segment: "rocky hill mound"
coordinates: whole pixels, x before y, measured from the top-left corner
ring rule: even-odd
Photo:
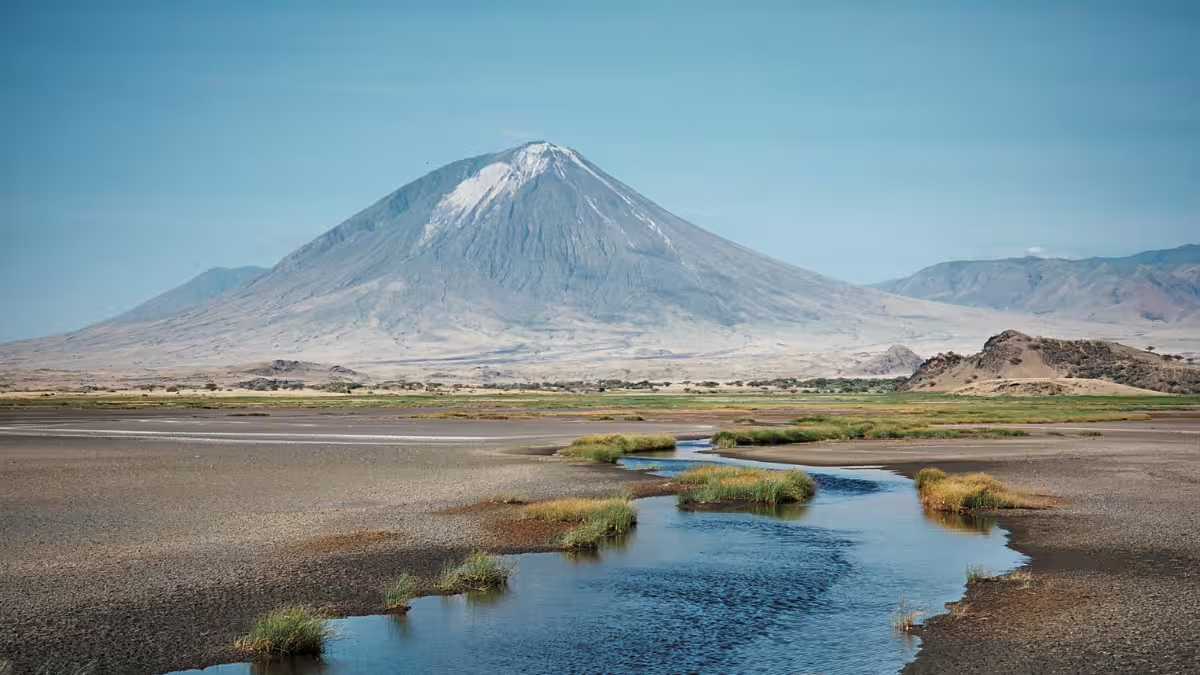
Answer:
[[[980,385],[988,380],[1024,380],[1066,378],[1104,381],[1135,388],[1178,394],[1200,393],[1200,367],[1173,355],[1158,354],[1111,342],[1095,340],[1063,340],[1030,336],[1012,329],[990,338],[979,353],[968,356],[952,353],[942,353],[926,361],[900,389],[908,391],[953,391]],[[1053,393],[1054,387],[1042,387],[1042,393]]]
[[[848,374],[870,376],[910,375],[916,371],[925,360],[906,346],[900,345],[893,345],[887,350],[868,359],[851,370]]]

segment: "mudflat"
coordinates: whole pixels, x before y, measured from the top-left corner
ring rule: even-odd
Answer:
[[[501,551],[536,550],[539,539],[489,528],[488,511],[459,508],[501,493],[523,493],[531,498],[607,493],[640,478],[637,474],[604,466],[581,466],[531,453],[529,449],[565,444],[579,435],[596,432],[707,433],[703,424],[539,419],[483,420],[413,419],[410,411],[357,409],[341,411],[272,410],[268,417],[211,410],[0,410],[0,540],[0,660],[10,661],[15,672],[154,673],[240,659],[230,646],[259,613],[284,605],[311,605],[342,614],[382,612],[381,589],[403,571],[429,575],[478,547]]]
[[[689,412],[680,422],[598,422],[570,416],[503,420],[417,419],[411,410],[357,408],[338,410],[272,408],[268,417],[224,410],[11,409],[0,411],[0,537],[0,657],[17,671],[154,673],[239,659],[230,646],[257,614],[282,605],[306,604],[344,615],[382,611],[380,589],[402,571],[429,575],[477,547],[506,552],[545,550],[546,532],[497,528],[496,510],[481,504],[494,495],[517,492],[532,498],[609,493],[639,478],[632,472],[547,458],[542,450],[592,432],[666,432],[685,436],[709,433],[721,414]],[[724,451],[734,456],[811,465],[885,465],[907,474],[930,464],[951,471],[986,470],[1015,486],[1057,496],[1063,503],[1054,509],[1006,513],[1001,519],[1015,548],[1031,556],[1032,580],[973,583],[954,613],[931,617],[921,630],[922,651],[905,673],[1180,673],[1200,670],[1200,506],[1200,418],[1167,412],[1150,421],[1029,425],[1030,436],[1013,438],[837,442]]]
[[[737,450],[738,456],[781,462],[882,464],[910,475],[923,466],[936,466],[948,471],[987,471],[1010,484],[1059,497],[1064,503],[1053,509],[1004,513],[999,523],[1011,532],[1011,547],[1030,556],[1031,581],[1001,580],[971,584],[953,613],[934,616],[920,630],[923,648],[903,673],[1200,673],[1200,418],[1162,415],[1151,421],[1029,426],[1031,436],[997,441],[963,440],[829,444],[824,447],[795,446]]]

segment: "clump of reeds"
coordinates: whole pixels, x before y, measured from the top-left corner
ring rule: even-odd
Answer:
[[[323,651],[326,641],[332,636],[327,617],[313,609],[300,607],[278,609],[258,617],[250,633],[237,641],[238,648],[263,656],[284,656],[306,654],[319,654]]]
[[[385,591],[384,596],[385,606],[390,610],[406,610],[410,608],[409,601],[417,596],[420,583],[418,578],[405,572]]]
[[[1044,505],[1038,499],[1013,489],[985,473],[976,473],[948,475],[937,469],[922,469],[918,473],[914,482],[923,504],[930,509],[945,511],[965,511],[975,509],[1035,508]]]
[[[486,591],[504,586],[515,568],[513,564],[505,561],[498,557],[482,552],[471,553],[461,564],[446,566],[437,582],[437,588],[445,592],[456,593],[471,591]]]
[[[969,565],[966,570],[966,579],[967,583],[976,583],[992,581],[996,579],[996,575],[986,568],[979,565]]]
[[[732,466],[718,466],[713,465],[693,468],[676,476],[676,482],[691,486],[677,493],[680,504],[694,503],[745,502],[768,504],[805,501],[815,494],[815,485],[810,476],[801,470],[775,471]]]
[[[673,449],[676,445],[676,439],[668,434],[614,434],[589,434],[576,439],[567,447],[559,451],[560,455],[573,458],[612,463],[627,453],[643,451]]]
[[[891,615],[891,624],[896,630],[904,632],[911,632],[917,625],[917,620],[924,612],[917,609],[905,599],[901,599],[898,605]]]
[[[567,498],[550,500],[527,505],[525,509],[526,517],[537,520],[579,524],[575,528],[562,535],[558,543],[568,549],[595,549],[608,538],[627,533],[635,525],[637,517],[636,509],[630,502],[630,496],[627,494],[604,498]]]

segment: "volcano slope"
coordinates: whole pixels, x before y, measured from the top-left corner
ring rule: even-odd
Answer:
[[[538,142],[449,164],[399,189],[286,257],[271,270],[196,306],[138,321],[110,321],[69,334],[0,346],[0,367],[110,368],[226,365],[282,358],[363,367],[486,367],[514,363],[557,364],[560,375],[588,375],[587,367],[605,359],[713,360],[739,356],[775,358],[807,351],[884,349],[887,344],[958,346],[975,342],[1007,325],[1036,326],[1038,320],[902,297],[840,282],[754,252],[682,220],[609,175],[570,148]]]

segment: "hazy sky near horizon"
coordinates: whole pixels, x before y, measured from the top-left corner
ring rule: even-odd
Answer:
[[[706,229],[789,262],[848,281],[868,283],[904,275],[940,261],[1025,255],[1112,256],[1200,241],[1200,3],[1187,1],[967,1],[625,2],[122,2],[5,2],[0,29],[0,341],[66,331],[115,315],[214,266],[268,265],[387,193],[451,161],[539,138],[569,146],[662,206]]]

